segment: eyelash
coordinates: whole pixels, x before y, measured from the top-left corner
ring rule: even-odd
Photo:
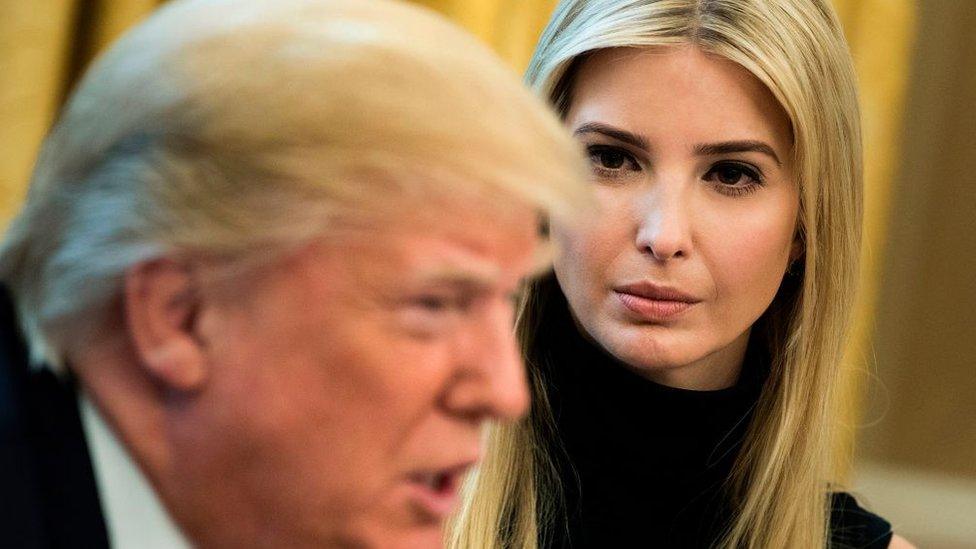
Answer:
[[[436,314],[451,311],[462,311],[470,306],[470,299],[461,297],[434,295],[421,295],[412,300],[412,304],[431,314]]]
[[[732,197],[741,196],[754,192],[765,184],[761,170],[749,164],[739,161],[722,160],[715,163],[706,172],[703,178],[714,186],[718,192]],[[599,145],[595,144],[586,146],[586,151],[591,162],[591,166],[595,174],[600,177],[611,179],[626,177],[625,172],[637,172],[641,170],[641,166],[631,153],[619,147],[608,145]],[[714,181],[714,175],[718,170],[731,168],[739,170],[743,176],[752,181],[746,184],[735,186]],[[599,157],[609,153],[621,156],[622,163],[631,166],[627,170],[621,167],[615,168],[608,168],[599,164],[605,159]]]
[[[749,178],[751,181],[744,185],[738,185],[724,184],[720,182],[712,182],[718,191],[729,196],[741,196],[754,192],[764,185],[764,179],[760,170],[746,163],[734,161],[720,161],[711,166],[705,175],[706,180],[712,174],[723,168],[727,169],[730,168],[740,171],[742,176]]]
[[[479,296],[464,294],[460,295],[418,294],[404,302],[405,306],[400,317],[408,331],[418,338],[424,340],[428,340],[449,333],[453,326],[476,308],[481,306]],[[513,322],[521,292],[517,291],[505,296],[509,304]]]
[[[452,296],[426,293],[412,296],[404,302],[401,310],[400,317],[404,326],[413,336],[423,340],[427,340],[443,333],[463,314],[466,306],[462,299]]]
[[[599,165],[598,157],[604,154],[618,154],[622,156],[623,161],[631,166],[630,170],[635,172],[641,170],[640,165],[630,153],[618,147],[607,145],[587,145],[586,150],[587,154],[591,161],[591,165],[595,173],[600,176],[609,178],[622,177],[622,168],[609,168]]]

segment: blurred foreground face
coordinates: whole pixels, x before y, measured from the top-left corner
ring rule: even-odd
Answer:
[[[482,424],[487,420],[515,420],[528,407],[526,382],[514,339],[513,296],[523,278],[540,268],[539,219],[568,219],[588,198],[583,157],[554,114],[485,46],[432,11],[394,0],[172,0],[105,52],[85,75],[42,148],[27,204],[0,245],[0,283],[10,288],[33,359],[73,373],[96,409],[89,424],[107,424],[141,472],[169,516],[158,519],[199,547],[441,547],[443,520],[453,510],[460,476],[479,459]],[[104,517],[109,526],[133,522],[122,512]]]
[[[788,119],[770,92],[750,73],[733,63],[687,46],[667,48],[602,50],[588,58],[579,69],[566,122],[589,152],[599,209],[577,228],[553,227],[562,254],[557,255],[556,274],[580,325],[605,348],[644,376],[667,385],[698,389],[716,389],[734,384],[751,326],[771,304],[791,258],[801,251],[794,238],[800,197],[790,167],[792,137]]]
[[[479,458],[482,423],[488,419],[512,420],[525,412],[528,402],[524,373],[513,335],[513,293],[537,260],[537,216],[528,208],[500,227],[478,211],[455,210],[443,224],[405,220],[341,231],[258,273],[241,293],[209,292],[195,313],[196,337],[205,350],[211,373],[201,394],[192,399],[175,399],[168,404],[180,417],[178,432],[173,433],[174,458],[182,463],[173,502],[177,515],[227,517],[227,524],[249,524],[256,528],[241,541],[279,546],[358,544],[380,547],[439,547],[444,519],[454,507],[459,476]]]

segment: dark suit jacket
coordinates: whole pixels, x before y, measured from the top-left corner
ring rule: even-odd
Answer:
[[[0,547],[23,548],[109,548],[108,538],[86,441],[80,419],[76,392],[72,379],[60,379],[47,369],[32,371],[29,367],[26,348],[18,327],[9,292],[0,284]]]

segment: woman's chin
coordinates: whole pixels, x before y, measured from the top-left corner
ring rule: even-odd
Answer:
[[[687,340],[696,338],[688,338],[671,328],[648,325],[636,325],[620,326],[610,323],[593,339],[604,349],[619,360],[641,372],[665,371],[684,366],[693,362],[705,354],[692,347]]]
[[[631,327],[627,329],[612,328],[602,337],[593,338],[602,348],[637,374],[658,384],[679,388],[698,390],[711,390],[725,388],[734,383],[741,360],[729,361],[718,360],[723,353],[716,353],[702,344],[705,338],[694,334],[670,333],[658,326]]]

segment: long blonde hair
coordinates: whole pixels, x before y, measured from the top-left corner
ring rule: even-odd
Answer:
[[[819,549],[828,545],[828,481],[831,468],[835,386],[857,278],[861,228],[862,196],[861,138],[855,74],[839,21],[826,0],[565,0],[560,3],[541,38],[527,72],[527,81],[564,115],[570,104],[575,70],[588,53],[604,48],[665,46],[690,43],[704,51],[738,63],[764,84],[778,100],[792,122],[794,175],[801,194],[799,230],[806,251],[796,273],[786,278],[777,297],[754,329],[768,346],[773,362],[731,477],[730,488],[736,511],[720,547]],[[467,548],[535,548],[558,521],[559,480],[550,460],[558,445],[540,371],[546,359],[536,340],[552,292],[545,281],[534,284],[524,300],[517,328],[533,385],[534,401],[530,416],[519,424],[492,426],[486,459],[465,485],[465,500],[451,526],[449,546]]]

